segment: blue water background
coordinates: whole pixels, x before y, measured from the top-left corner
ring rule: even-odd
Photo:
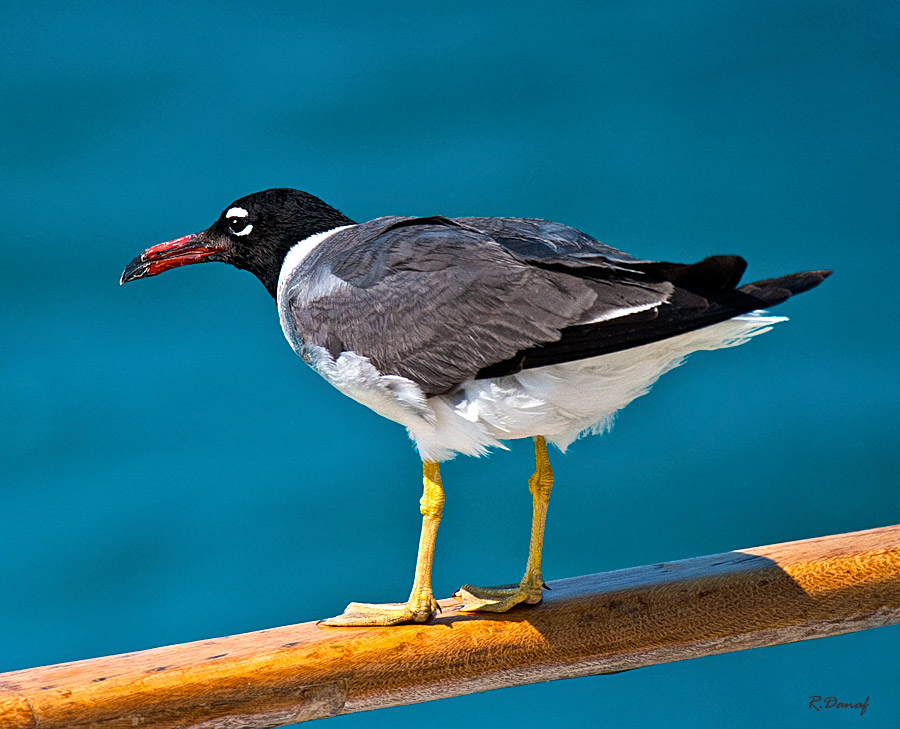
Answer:
[[[742,348],[697,356],[624,412],[611,436],[582,441],[554,461],[557,477],[546,538],[545,575],[551,579],[900,522],[897,273],[900,268],[900,5],[884,2],[688,2],[608,3],[2,3],[0,34],[0,671],[266,628],[335,614],[350,600],[397,601],[408,593],[418,534],[419,463],[403,430],[335,392],[302,364],[283,339],[272,301],[254,277],[226,266],[197,266],[119,288],[123,264],[150,245],[206,227],[233,198],[271,186],[311,190],[359,221],[387,214],[535,216],[565,222],[642,257],[691,261],[715,253],[743,253],[752,279],[829,266],[838,272],[820,288],[777,309],[792,321]],[[332,719],[341,727],[445,726],[465,720],[500,725],[674,727],[899,726],[900,628],[887,629]],[[447,499],[434,571],[435,592],[446,597],[462,583],[514,582],[523,569],[529,522],[530,444],[521,442],[487,459],[458,459],[443,468]],[[807,709],[811,693],[871,702],[866,717]]]

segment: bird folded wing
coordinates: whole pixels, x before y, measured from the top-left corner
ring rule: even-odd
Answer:
[[[335,357],[347,350],[366,356],[382,373],[400,375],[416,382],[427,396],[441,394],[474,377],[487,366],[504,361],[529,348],[558,340],[566,327],[658,305],[666,300],[673,288],[668,282],[644,282],[617,275],[597,281],[524,262],[475,225],[439,218],[383,218],[338,232],[310,255],[288,284],[288,300],[299,339],[324,347]]]

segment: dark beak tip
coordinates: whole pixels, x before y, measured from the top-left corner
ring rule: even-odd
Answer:
[[[225,248],[209,245],[203,241],[200,234],[191,234],[149,248],[133,259],[125,268],[120,278],[120,285],[138,279],[157,275],[173,268],[205,261],[225,260],[219,257]]]
[[[120,285],[124,284],[142,277],[144,265],[143,254],[133,259],[125,268],[120,278]]]

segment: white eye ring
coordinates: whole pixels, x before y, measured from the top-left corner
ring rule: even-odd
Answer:
[[[253,224],[247,224],[242,230],[238,231],[231,229],[232,233],[237,236],[244,236],[248,235],[252,232],[253,228]]]

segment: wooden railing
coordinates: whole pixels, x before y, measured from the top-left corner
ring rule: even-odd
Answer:
[[[308,623],[114,656],[0,674],[0,725],[3,729],[260,728],[534,682],[619,671],[671,661],[846,633],[900,622],[900,525],[556,581],[540,606],[517,608],[505,615],[464,615],[453,611],[454,599],[441,601],[443,612],[431,624],[374,628],[326,628]]]

